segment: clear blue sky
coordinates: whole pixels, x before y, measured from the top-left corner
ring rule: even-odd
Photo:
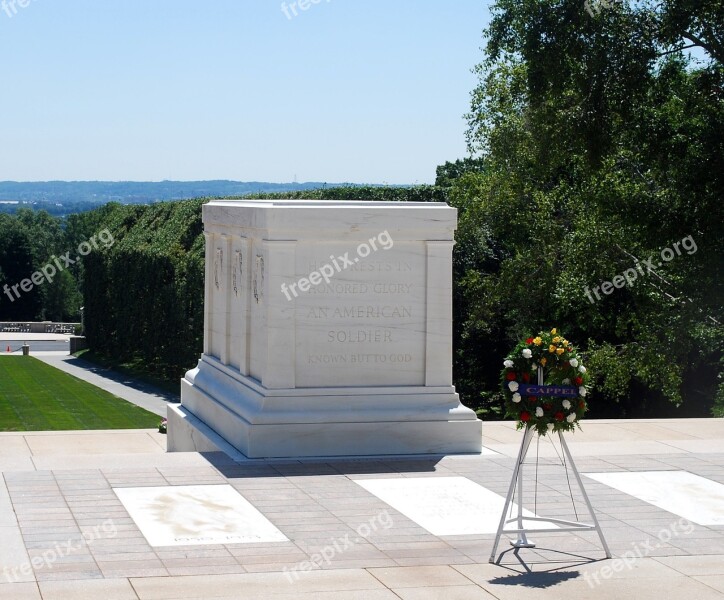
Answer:
[[[436,165],[465,156],[464,118],[475,79],[470,70],[481,59],[482,31],[489,19],[487,0],[322,0],[301,11],[299,1],[286,17],[279,0],[15,0],[16,14],[7,0],[10,17],[0,4],[0,116],[0,180],[180,180],[213,179],[299,181],[418,183],[433,182]]]

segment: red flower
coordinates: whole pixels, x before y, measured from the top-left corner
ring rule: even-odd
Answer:
[[[529,396],[528,399],[529,401],[534,403],[537,402],[537,397],[535,396]]]
[[[578,386],[582,385],[583,381],[582,377],[579,376],[574,379],[574,383]]]
[[[522,374],[522,378],[525,383],[528,383],[530,380],[530,374],[526,372],[525,372]]]
[[[584,408],[585,410],[586,405],[584,400],[581,400],[579,403],[579,409],[583,410]]]
[[[564,413],[559,411],[555,415],[555,419],[558,421],[563,421],[565,417]]]
[[[517,379],[517,374],[513,371],[506,373],[506,379],[509,381],[513,381]]]
[[[530,337],[526,339],[526,344],[530,345],[531,344],[533,343],[534,339],[533,337]]]
[[[552,409],[552,405],[548,403],[545,403],[543,406],[544,410],[550,411]]]
[[[530,419],[531,415],[527,411],[523,411],[520,415],[520,420],[524,422],[528,422]]]

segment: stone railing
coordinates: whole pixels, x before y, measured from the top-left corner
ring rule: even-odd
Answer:
[[[0,322],[0,332],[5,333],[35,333],[62,334],[73,335],[79,323],[65,323],[43,322]]]

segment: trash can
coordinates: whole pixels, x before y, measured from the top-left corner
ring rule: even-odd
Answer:
[[[30,347],[29,345],[25,344],[22,347],[23,356],[27,356],[29,355]]]

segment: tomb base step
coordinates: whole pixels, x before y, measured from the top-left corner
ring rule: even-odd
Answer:
[[[247,458],[266,458],[445,454],[479,454],[482,446],[482,424],[478,419],[400,421],[388,420],[367,420],[355,422],[252,423],[184,379],[182,385],[182,406],[169,406],[169,430],[168,449],[173,452],[194,451],[208,452],[220,450],[229,453],[237,451]]]

